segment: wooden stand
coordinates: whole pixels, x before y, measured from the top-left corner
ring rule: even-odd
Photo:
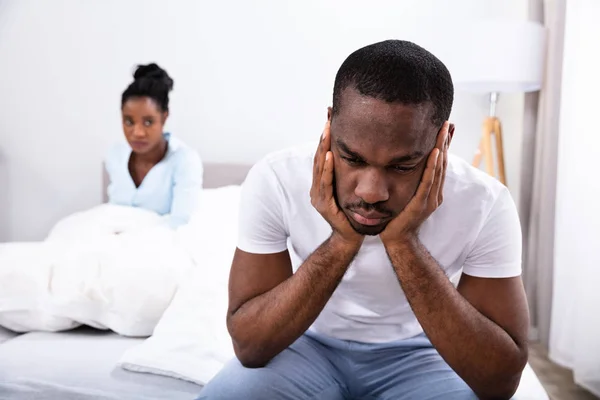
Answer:
[[[487,117],[483,124],[483,132],[479,147],[475,154],[472,166],[479,167],[483,158],[485,160],[486,168],[486,172],[491,175],[498,178],[506,186],[506,179],[504,162],[502,134],[500,120],[496,117]],[[497,175],[495,169],[492,142],[492,136],[495,136],[495,148],[497,155],[497,164],[498,170]]]

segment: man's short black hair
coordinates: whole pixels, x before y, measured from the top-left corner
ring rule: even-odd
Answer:
[[[352,53],[343,63],[337,73],[335,80],[333,96],[333,116],[339,112],[342,92],[349,87],[356,89],[360,94],[389,102],[396,102],[411,105],[416,105],[431,102],[433,106],[432,123],[440,126],[449,118],[453,102],[454,89],[450,73],[444,64],[435,56],[423,48],[409,41],[395,40],[388,40],[364,47]]]

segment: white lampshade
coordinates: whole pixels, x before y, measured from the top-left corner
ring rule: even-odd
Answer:
[[[447,46],[443,51],[442,61],[446,63],[452,75],[456,90],[460,91],[481,92],[527,92],[539,90],[542,86],[545,54],[545,29],[541,24],[528,21],[489,20],[462,24],[456,24],[445,40]]]

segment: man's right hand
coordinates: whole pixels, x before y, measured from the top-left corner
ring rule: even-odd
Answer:
[[[312,204],[315,208],[331,226],[333,231],[332,237],[337,237],[349,245],[360,247],[364,238],[364,236],[356,232],[352,227],[346,216],[336,203],[333,192],[334,165],[333,156],[331,151],[330,122],[328,121],[325,126],[318,148],[315,154],[313,168],[313,179],[310,194]]]

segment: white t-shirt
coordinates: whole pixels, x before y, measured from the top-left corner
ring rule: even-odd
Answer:
[[[454,156],[450,155],[444,189],[444,202],[423,224],[420,231],[421,241],[449,278],[455,281],[462,271],[472,276],[491,278],[515,277],[521,275],[521,228],[515,205],[506,187],[493,178]],[[331,227],[311,204],[309,195],[312,178],[313,157],[317,144],[271,153],[252,167],[242,188],[238,248],[246,252],[262,254],[277,253],[288,249],[292,258],[295,272],[302,262],[331,235]],[[309,330],[339,339],[370,343],[390,342],[415,336],[423,331],[402,290],[379,236],[366,236],[362,246],[334,293]]]

